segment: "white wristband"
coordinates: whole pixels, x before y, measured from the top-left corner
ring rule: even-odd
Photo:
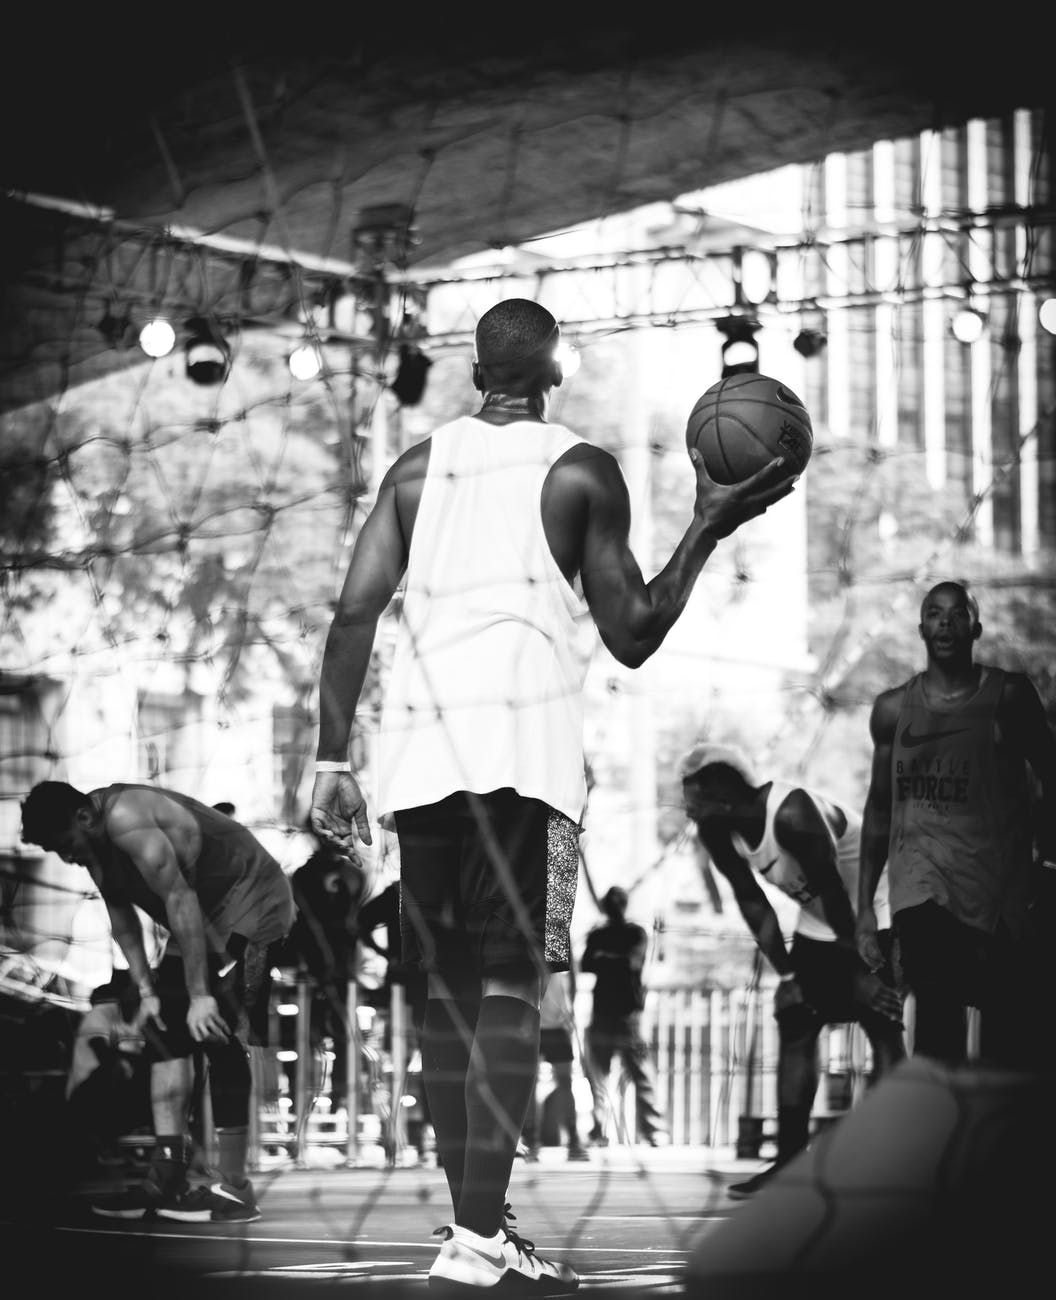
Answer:
[[[347,761],[343,762],[322,760],[317,760],[315,766],[316,773],[350,773],[351,769],[350,765]]]
[[[793,981],[796,977],[794,972],[787,972],[779,975],[779,982],[786,982]]]

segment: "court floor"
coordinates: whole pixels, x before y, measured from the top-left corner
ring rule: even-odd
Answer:
[[[425,1294],[428,1270],[440,1243],[432,1232],[451,1218],[443,1170],[424,1168],[301,1168],[281,1164],[253,1175],[262,1219],[237,1225],[105,1220],[90,1213],[90,1201],[100,1187],[86,1184],[43,1213],[8,1213],[0,1226],[7,1272],[18,1261],[21,1275],[54,1296],[58,1289],[148,1300],[178,1295],[184,1300],[228,1300],[271,1292],[295,1298],[339,1285],[359,1297]],[[710,1229],[741,1207],[724,1193],[727,1184],[762,1165],[723,1159],[707,1149],[625,1147],[592,1151],[590,1162],[567,1164],[560,1149],[544,1149],[537,1163],[516,1162],[510,1189],[516,1229],[542,1252],[567,1261],[581,1276],[580,1294],[680,1294],[687,1259]]]

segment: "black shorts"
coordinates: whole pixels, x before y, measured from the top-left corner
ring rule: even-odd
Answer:
[[[272,979],[271,971],[279,952],[281,941],[265,945],[245,941],[239,936],[232,936],[230,955],[208,955],[210,991],[216,1000],[222,1016],[235,1035],[246,1045],[266,1046],[269,1039],[269,1016]],[[201,1045],[191,1039],[186,1022],[190,999],[186,987],[184,965],[181,955],[171,953],[164,956],[153,975],[154,986],[160,1002],[161,1017],[167,1028],[158,1035],[160,1042],[154,1043],[152,1034],[147,1034],[148,1048],[153,1055],[188,1056]]]
[[[864,966],[856,953],[837,943],[815,940],[796,933],[793,937],[790,952],[790,960],[805,1001],[813,1006],[825,1023],[859,1022],[873,1018],[877,1014],[854,997],[854,976],[861,973]],[[885,962],[876,973],[881,980],[895,988],[892,960],[893,935],[890,929],[879,931],[878,939]]]
[[[569,930],[579,873],[578,827],[568,818],[542,802],[505,788],[481,796],[458,792],[434,804],[395,813],[401,864],[400,928],[403,966],[431,973],[480,976],[501,972],[562,971],[570,968]]]
[[[945,908],[931,900],[896,912],[894,923],[900,961],[908,985],[915,993],[922,989],[936,988],[954,992],[964,1004],[980,1007],[999,964],[1000,947],[996,936],[961,921]]]
[[[540,1029],[540,1058],[551,1064],[559,1064],[573,1061],[574,1055],[572,1039],[567,1029],[556,1027]]]

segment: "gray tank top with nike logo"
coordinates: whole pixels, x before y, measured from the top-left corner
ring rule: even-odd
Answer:
[[[1025,918],[1031,851],[1029,790],[1025,765],[1002,761],[998,751],[997,710],[1006,677],[1001,669],[983,665],[977,690],[965,699],[942,704],[928,700],[921,673],[907,683],[892,747],[892,812],[888,866],[892,913],[928,901],[935,901],[964,923],[991,933],[1003,916],[1015,934]]]

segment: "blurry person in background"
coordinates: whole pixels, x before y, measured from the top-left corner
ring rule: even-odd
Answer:
[[[573,965],[568,971],[555,973],[549,979],[540,1008],[540,1056],[551,1068],[554,1086],[540,1104],[535,1097],[529,1107],[523,1132],[525,1154],[528,1159],[537,1158],[539,1149],[552,1136],[554,1145],[561,1145],[563,1137],[569,1161],[588,1161],[589,1155],[580,1138],[573,1082],[576,1033],[574,1012],[575,970]]]
[[[606,920],[587,934],[580,965],[583,972],[595,975],[591,1018],[585,1034],[586,1068],[594,1099],[590,1140],[598,1145],[606,1144],[606,1123],[611,1104],[607,1084],[614,1057],[619,1061],[624,1078],[635,1086],[636,1137],[655,1147],[664,1126],[656,1101],[656,1089],[649,1048],[641,1032],[641,1019],[645,1004],[643,974],[648,948],[647,930],[626,918],[629,896],[624,888],[612,885],[599,901]]]

